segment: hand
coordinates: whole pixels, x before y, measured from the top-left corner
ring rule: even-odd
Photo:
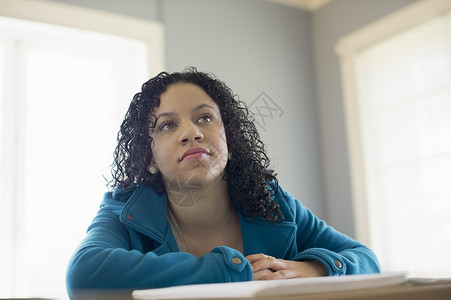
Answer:
[[[328,272],[325,266],[317,261],[313,260],[307,261],[292,261],[274,258],[274,257],[263,254],[256,254],[245,257],[251,264],[253,272],[253,280],[274,280],[278,279],[301,278],[324,276],[326,276]]]

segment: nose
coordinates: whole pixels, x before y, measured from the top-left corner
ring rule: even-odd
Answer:
[[[182,144],[186,144],[190,142],[201,142],[204,138],[204,136],[199,127],[194,124],[191,122],[187,122],[181,126],[181,133],[179,137],[179,142]]]

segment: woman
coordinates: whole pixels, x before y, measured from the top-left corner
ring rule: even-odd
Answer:
[[[135,95],[120,129],[113,167],[113,192],[106,193],[98,213],[87,231],[87,235],[71,259],[67,275],[67,286],[70,296],[80,289],[126,289],[153,288],[187,284],[276,279],[333,275],[372,273],[380,271],[376,257],[368,248],[326,225],[279,186],[273,171],[269,169],[269,160],[246,105],[234,98],[232,91],[222,82],[207,74],[191,69],[185,72],[169,74],[164,72],[144,84],[141,92]]]

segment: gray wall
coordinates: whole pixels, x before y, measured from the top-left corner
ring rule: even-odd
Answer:
[[[312,14],[312,31],[316,81],[316,96],[320,133],[322,173],[323,177],[322,187],[326,219],[329,224],[350,235],[354,236],[354,230],[351,188],[348,160],[347,145],[339,61],[334,51],[334,47],[340,38],[416,0],[334,0],[328,4]]]
[[[179,71],[188,66],[195,66],[200,70],[214,73],[229,85],[240,98],[255,108],[261,104],[262,99],[257,97],[263,92],[275,103],[277,110],[272,118],[265,118],[266,124],[262,124],[261,135],[268,148],[269,155],[273,161],[281,186],[299,199],[319,216],[324,217],[323,213],[320,178],[319,147],[316,106],[314,95],[314,84],[310,29],[310,16],[307,12],[259,0],[131,0],[127,1],[55,0],[61,2],[95,8],[163,22],[165,29],[166,66],[168,71]]]
[[[314,94],[313,72],[309,16],[306,12],[258,0],[230,0],[226,1],[204,0],[172,0],[163,2],[163,20],[166,30],[166,40],[167,68],[171,71],[181,70],[188,65],[193,65],[204,71],[211,71],[228,84],[240,98],[250,104],[264,91],[283,111],[282,116],[278,113],[272,118],[264,118],[268,122],[264,127],[262,122],[261,134],[268,148],[282,186],[318,214],[323,216],[320,175],[318,135]]]
[[[334,47],[339,38],[415,0],[335,0],[313,13],[259,0],[52,0],[125,14],[145,19],[161,21],[165,27],[167,71],[178,71],[188,66],[196,66],[200,70],[213,72],[228,84],[240,98],[255,108],[261,104],[261,98],[256,99],[263,91],[278,107],[277,114],[260,129],[279,177],[281,185],[334,227],[352,236],[354,231],[343,105],[338,57],[334,52]]]

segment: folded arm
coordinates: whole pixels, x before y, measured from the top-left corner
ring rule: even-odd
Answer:
[[[249,262],[245,259],[239,251],[226,247],[217,247],[208,254],[198,258],[188,253],[180,252],[169,252],[165,243],[156,244],[154,249],[146,252],[130,249],[130,239],[128,230],[120,221],[118,215],[111,211],[102,208],[89,228],[85,238],[70,260],[66,278],[68,292],[70,296],[80,290],[91,289],[118,289],[129,290],[143,288],[151,288],[200,283],[241,281],[253,279]]]

